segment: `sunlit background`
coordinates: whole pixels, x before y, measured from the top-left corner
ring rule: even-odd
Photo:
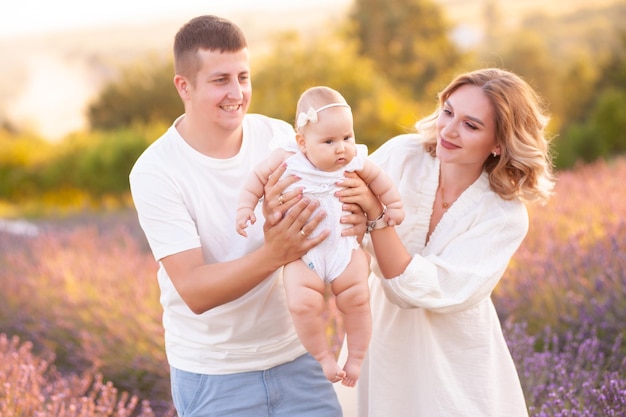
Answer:
[[[172,40],[180,25],[198,14],[217,14],[232,19],[244,30],[250,44],[254,92],[251,110],[291,121],[299,92],[314,84],[327,84],[341,91],[353,108],[357,140],[374,149],[393,135],[410,130],[417,119],[433,111],[437,93],[458,72],[489,66],[505,67],[523,76],[546,100],[558,179],[554,197],[546,206],[530,206],[530,230],[493,296],[521,380],[531,417],[626,416],[626,195],[623,191],[626,164],[626,0],[304,0],[134,1],[14,0],[0,3],[0,402],[0,416],[172,416],[167,364],[165,359],[155,263],[138,224],[129,193],[128,174],[137,157],[183,110],[172,83]],[[342,340],[341,324],[331,297],[326,315],[329,341],[337,352]],[[345,417],[354,417],[354,409],[346,407]]]
[[[118,0],[94,2],[30,0],[4,2],[0,9],[0,121],[5,120],[18,129],[39,133],[48,140],[57,141],[70,132],[88,127],[85,113],[86,103],[97,96],[105,84],[117,76],[121,66],[141,59],[149,53],[170,55],[172,38],[178,27],[193,16],[206,13],[219,14],[232,19],[242,26],[254,47],[252,52],[258,54],[275,46],[272,41],[274,35],[289,30],[305,33],[328,34],[344,27],[352,0],[232,0],[130,1]],[[450,24],[450,35],[459,47],[467,49],[480,46],[489,28],[486,13],[490,4],[496,5],[498,29],[508,38],[523,25],[524,20],[538,13],[563,18],[589,6],[595,10],[620,1],[598,0],[591,3],[585,0],[544,1],[540,0],[434,0]]]
[[[169,54],[174,34],[180,25],[198,14],[217,14],[238,21],[249,37],[264,38],[278,31],[296,28],[305,29],[321,24],[344,12],[349,0],[274,0],[270,1],[256,0],[176,0],[141,1],[113,0],[96,2],[67,0],[52,1],[42,0],[23,0],[3,3],[0,7],[0,92],[0,121],[6,119],[20,129],[35,131],[53,142],[62,139],[67,133],[87,127],[84,113],[86,103],[96,95],[105,82],[114,77],[119,65],[127,64],[152,51],[158,54]]]

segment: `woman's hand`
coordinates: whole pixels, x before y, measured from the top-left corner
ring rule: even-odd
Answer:
[[[350,214],[346,214],[341,217],[340,222],[343,224],[352,225],[349,227],[345,227],[341,232],[341,236],[356,236],[359,243],[361,243],[367,228],[366,224],[367,218],[359,205],[351,203],[344,203],[342,206],[343,211],[350,212]]]
[[[337,192],[336,195],[343,204],[355,204],[359,206],[362,212],[366,215],[367,219],[372,220],[378,217],[383,212],[383,206],[379,199],[356,173],[352,172],[347,172],[345,175],[345,179],[336,185],[343,188]],[[353,210],[349,209],[350,211],[354,212]],[[353,223],[346,221],[346,223]]]

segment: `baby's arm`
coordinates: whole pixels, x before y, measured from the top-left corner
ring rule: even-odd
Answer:
[[[398,225],[403,221],[405,216],[400,195],[393,182],[388,175],[369,159],[365,159],[364,167],[356,172],[386,207],[386,219],[390,225]]]
[[[236,219],[236,230],[242,236],[247,237],[245,230],[249,223],[253,225],[256,221],[254,210],[264,192],[264,187],[271,175],[290,152],[278,147],[270,154],[268,158],[256,166],[246,180],[240,194],[237,210]]]

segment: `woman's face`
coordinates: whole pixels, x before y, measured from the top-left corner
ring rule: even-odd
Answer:
[[[484,162],[492,152],[500,153],[500,147],[496,144],[495,129],[495,112],[493,106],[480,87],[469,85],[463,85],[453,92],[444,103],[436,123],[437,131],[437,145],[436,154],[442,163],[451,163],[472,166],[482,169]]]

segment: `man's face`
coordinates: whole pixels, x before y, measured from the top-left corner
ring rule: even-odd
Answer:
[[[249,107],[252,92],[250,76],[249,56],[248,49],[244,48],[236,52],[226,52],[203,50],[198,50],[198,58],[201,64],[193,85],[189,84],[189,102],[185,112],[193,111],[197,116],[207,119],[209,123],[217,125],[223,129],[228,130],[239,128]]]

